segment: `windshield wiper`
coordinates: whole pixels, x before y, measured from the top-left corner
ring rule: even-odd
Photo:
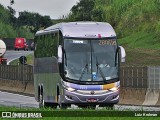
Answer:
[[[116,50],[115,59],[115,67],[117,66],[117,62],[120,62],[118,61],[117,61],[117,57],[119,57],[118,51],[119,51],[118,47]]]
[[[101,68],[100,69],[99,64],[96,56],[96,60],[97,72],[99,68],[99,70],[100,74],[103,80],[103,81],[107,81],[106,80]]]
[[[67,67],[67,57],[65,49],[62,47],[62,50],[65,56],[65,64]]]
[[[88,72],[88,63],[86,63],[85,67],[84,67],[80,77],[79,80],[80,82],[84,74],[86,69],[87,69]]]

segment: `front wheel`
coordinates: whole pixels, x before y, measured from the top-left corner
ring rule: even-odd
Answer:
[[[109,110],[113,110],[114,108],[114,104],[102,104],[104,105],[99,105],[99,107],[104,107]]]
[[[77,106],[83,109],[96,109],[96,105],[79,105]]]

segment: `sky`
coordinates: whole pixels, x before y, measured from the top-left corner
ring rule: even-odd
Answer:
[[[67,15],[70,11],[70,10],[74,4],[75,6],[76,4],[79,0],[14,0],[15,2],[15,4],[11,5],[12,8],[16,10],[17,14],[15,15],[18,16],[18,12],[21,12],[26,10],[26,11],[30,12],[34,12],[39,13],[39,14],[44,16],[45,15],[49,15],[52,19],[56,19],[60,18],[64,15]],[[10,0],[0,0],[0,4],[1,4],[6,7],[9,6],[10,6]]]

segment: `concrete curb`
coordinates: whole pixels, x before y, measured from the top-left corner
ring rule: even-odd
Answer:
[[[159,90],[153,89],[147,89],[147,90],[144,103],[141,105],[156,105],[158,101],[159,97]]]
[[[138,105],[142,105],[145,99],[146,91],[146,89],[131,88],[120,88],[120,99],[119,104],[131,104]]]
[[[0,86],[0,90],[2,91],[6,91],[14,93],[23,94],[29,95],[30,96],[34,96],[34,87],[32,83],[25,83],[27,84],[20,82],[22,81],[16,80],[0,80],[0,84],[1,82]]]

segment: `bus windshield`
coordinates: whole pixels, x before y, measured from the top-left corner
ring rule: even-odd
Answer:
[[[117,47],[116,38],[106,38],[104,39],[91,39],[87,40],[83,39],[65,39],[64,42],[64,68],[66,72],[65,77],[67,79],[81,81],[107,81],[118,77],[118,64],[116,64],[118,61],[117,56],[116,58],[117,52]]]

